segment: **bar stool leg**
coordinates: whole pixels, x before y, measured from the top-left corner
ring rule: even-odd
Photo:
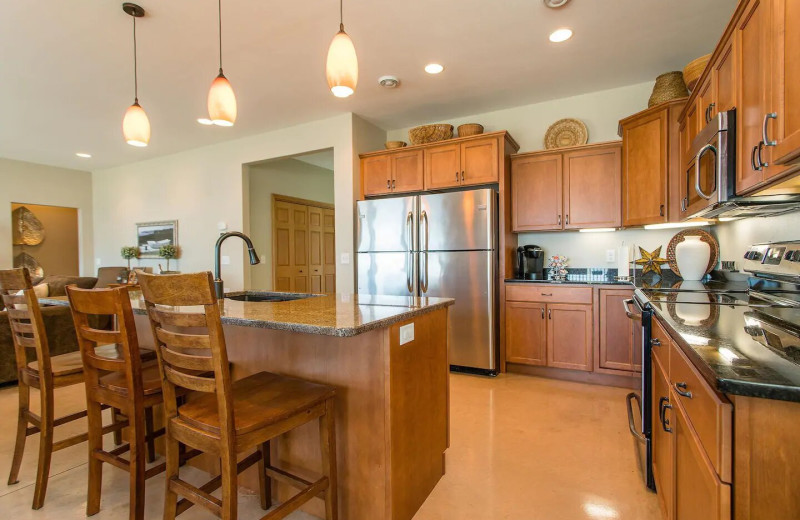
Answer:
[[[29,409],[30,395],[30,387],[20,381],[18,390],[19,394],[19,404],[17,428],[14,453],[8,481],[8,485],[12,485],[18,483],[18,477],[26,442],[28,421],[26,415]]]
[[[175,520],[177,512],[177,504],[178,496],[171,488],[170,483],[172,479],[178,477],[180,464],[180,450],[179,443],[174,439],[170,435],[168,430],[165,436],[165,452],[166,460],[165,479],[164,520]]]
[[[113,438],[115,446],[120,446],[122,443],[122,429],[118,429],[113,432]],[[121,412],[118,408],[113,408],[112,406],[111,411],[111,420],[112,424],[116,425],[119,421],[118,416]]]
[[[88,438],[88,448],[89,452],[88,471],[88,482],[86,515],[91,516],[99,512],[101,499],[102,477],[102,466],[103,462],[95,456],[95,453],[103,448],[102,443],[102,409],[100,404],[90,400],[87,404]]]
[[[262,509],[267,510],[272,506],[271,493],[271,479],[266,473],[266,467],[270,465],[270,442],[266,441],[259,446],[259,450],[261,454],[261,458],[258,464],[258,469],[259,489]]]
[[[144,409],[145,419],[145,433],[147,441],[147,462],[151,463],[156,460],[155,445],[155,440],[153,436],[154,429],[153,425],[154,421],[152,406]]]
[[[36,481],[32,509],[37,510],[43,506],[49,478],[50,465],[53,448],[53,430],[54,400],[52,390],[43,384],[40,390],[41,398],[41,416],[40,437],[39,456]]]
[[[235,451],[231,453],[232,450],[223,448],[223,452],[220,457],[221,461],[222,493],[222,501],[221,516],[222,520],[237,520],[238,502],[238,496],[237,492],[238,482],[238,471]]]
[[[130,520],[144,520],[145,495],[145,486],[146,452],[148,449],[145,445],[145,420],[141,408],[137,411],[132,405],[129,413],[130,429],[129,433],[131,450],[130,453],[130,495],[129,504]]]
[[[328,478],[329,483],[325,493],[326,520],[338,520],[337,474],[335,444],[334,400],[329,398],[326,402],[325,413],[319,418],[320,441],[322,460],[322,471],[324,476]]]

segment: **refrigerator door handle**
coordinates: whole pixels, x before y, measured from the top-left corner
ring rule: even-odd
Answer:
[[[420,243],[420,250],[428,250],[429,238],[429,225],[427,213],[425,210],[422,210],[420,214],[420,225],[424,219],[424,230],[422,230],[422,235],[423,233],[425,239],[424,244]]]
[[[423,251],[420,253],[421,263],[424,264],[420,266],[421,273],[420,278],[420,289],[422,293],[427,293],[428,287],[428,255],[427,251]]]
[[[406,267],[406,279],[408,291],[413,295],[414,291],[412,283],[413,261],[413,212],[409,211],[407,215],[406,224],[406,229],[408,245],[408,259]]]

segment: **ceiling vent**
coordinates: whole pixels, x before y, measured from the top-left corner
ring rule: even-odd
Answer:
[[[543,0],[546,7],[553,8],[559,8],[564,6],[570,1],[568,0]]]
[[[386,75],[379,78],[378,80],[380,85],[386,88],[396,88],[400,82],[398,78],[390,75]]]

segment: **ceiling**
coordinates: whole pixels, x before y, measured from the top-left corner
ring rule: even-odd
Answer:
[[[148,15],[138,21],[140,101],[152,121],[151,146],[140,150],[124,143],[121,133],[121,118],[133,99],[131,19],[121,11],[121,2],[106,0],[45,0],[5,2],[0,28],[0,157],[92,170],[132,162],[353,111],[382,128],[389,129],[590,92],[654,79],[661,72],[680,69],[691,59],[711,51],[735,7],[735,0],[575,0],[560,10],[545,9],[541,0],[421,0],[402,2],[344,0],[344,22],[359,54],[360,80],[356,95],[344,100],[333,97],[327,89],[324,71],[328,44],[338,28],[338,3],[334,0],[275,1],[223,0],[224,69],[236,92],[240,114],[234,128],[202,127],[195,119],[205,116],[206,91],[217,72],[216,2],[212,0],[140,0]],[[576,35],[565,44],[551,44],[546,36],[561,25],[571,27]],[[396,74],[402,81],[400,88],[388,91],[377,84],[378,76]],[[433,60],[445,64],[446,70],[436,77],[424,73],[423,66]],[[77,159],[75,152],[91,152],[92,159]]]

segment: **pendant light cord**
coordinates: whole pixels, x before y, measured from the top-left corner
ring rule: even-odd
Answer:
[[[340,0],[340,31],[344,31],[343,20],[343,0]]]
[[[222,71],[222,33],[221,10],[221,0],[218,0],[218,12],[219,34],[219,72],[220,76],[223,72]]]
[[[138,74],[137,51],[136,28],[136,16],[132,16],[133,20],[133,32],[134,54],[134,80],[135,86],[135,104],[138,104]]]

